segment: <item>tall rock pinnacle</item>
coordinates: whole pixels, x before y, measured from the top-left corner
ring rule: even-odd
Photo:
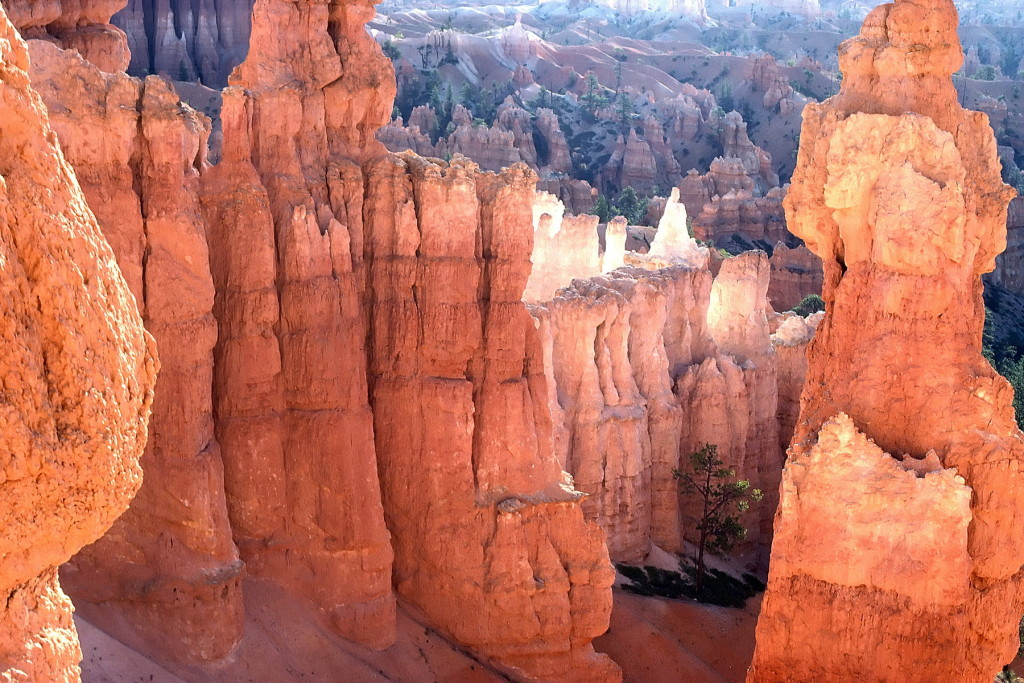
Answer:
[[[960,108],[950,77],[962,60],[952,0],[901,0],[874,9],[859,35],[839,47],[844,87],[835,98],[806,108],[798,164],[786,205],[789,227],[824,261],[827,313],[811,346],[800,414],[783,479],[769,577],[749,682],[890,679],[988,681],[1016,653],[1022,601],[1020,569],[1024,561],[1024,442],[1014,420],[1011,388],[980,355],[984,313],[980,275],[993,269],[995,256],[1005,247],[1006,208],[1013,192],[1001,182],[994,137],[985,115]]]

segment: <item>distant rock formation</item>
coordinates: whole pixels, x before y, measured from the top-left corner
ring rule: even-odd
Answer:
[[[82,654],[72,617],[72,607],[59,582],[57,568],[84,546],[97,540],[125,510],[142,482],[141,460],[157,369],[153,339],[144,330],[132,296],[71,169],[57,146],[43,102],[29,84],[27,47],[0,6],[0,252],[3,313],[0,319],[0,385],[4,386],[0,502],[4,524],[0,550],[0,679],[11,681],[71,681],[79,679]]]
[[[151,74],[158,74],[175,80],[198,81],[211,88],[225,87],[230,71],[244,59],[248,48],[253,0],[128,0],[128,4],[113,16],[112,23],[127,33],[131,56],[128,73],[141,77]]]
[[[898,670],[923,680],[989,681],[1017,652],[1023,600],[1020,571],[1024,560],[1024,442],[1014,419],[1011,388],[980,355],[984,315],[980,274],[993,270],[996,256],[1005,246],[1006,208],[1013,192],[1001,183],[995,140],[985,115],[961,109],[950,77],[962,63],[956,11],[951,0],[898,0],[872,10],[858,36],[844,43],[839,52],[844,78],[840,95],[805,110],[799,163],[786,204],[790,228],[824,261],[826,314],[810,347],[801,411],[783,478],[768,587],[757,629],[757,644],[749,682],[844,679],[887,680]]]
[[[766,314],[768,264],[765,254],[753,252],[726,261],[717,279],[705,267],[681,265],[654,270],[628,267],[589,279],[577,279],[551,301],[531,307],[546,346],[544,356],[552,393],[556,453],[581,490],[591,494],[583,503],[585,514],[606,528],[610,555],[618,561],[639,562],[650,550],[652,544],[677,553],[694,533],[683,517],[692,502],[681,496],[673,472],[690,454],[707,443],[717,444],[725,462],[767,494],[768,501],[754,513],[748,547],[766,555],[782,463],[777,424],[777,369]]]
[[[1024,295],[1024,198],[1015,198],[1010,204],[1007,221],[1006,250],[996,258],[997,267],[988,277],[992,282],[1018,294]]]
[[[771,278],[768,296],[774,309],[778,311],[788,311],[798,304],[809,294],[821,294],[823,282],[822,260],[801,244],[793,249],[780,241],[775,246],[770,260],[771,270]]]

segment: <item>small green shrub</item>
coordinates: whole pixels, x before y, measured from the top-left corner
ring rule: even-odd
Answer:
[[[798,304],[791,311],[803,317],[825,310],[825,305],[823,299],[818,294],[809,294]]]

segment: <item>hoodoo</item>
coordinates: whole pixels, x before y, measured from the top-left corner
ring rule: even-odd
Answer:
[[[950,77],[963,61],[952,0],[899,0],[876,8],[867,18],[860,34],[840,47],[840,65],[845,77],[840,95],[805,110],[798,165],[786,204],[789,226],[824,263],[826,315],[811,345],[799,419],[783,477],[768,587],[757,631],[757,648],[748,681],[891,680],[900,672],[912,672],[915,680],[989,681],[1016,653],[1022,601],[1020,568],[1024,560],[1024,442],[1014,420],[1011,388],[981,356],[983,312],[981,275],[993,269],[995,256],[1004,248],[1007,205],[1013,193],[1001,181],[995,140],[986,115],[961,109]]]
[[[29,84],[27,47],[0,7],[0,237],[0,386],[4,387],[0,404],[0,501],[4,528],[0,545],[0,681],[77,681],[81,654],[72,618],[72,607],[59,582],[56,568],[82,547],[98,539],[125,509],[141,483],[140,457],[144,446],[156,372],[154,340],[146,333],[128,287],[71,170],[57,146],[43,102]]]

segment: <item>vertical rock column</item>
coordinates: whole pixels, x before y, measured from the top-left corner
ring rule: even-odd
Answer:
[[[391,587],[392,548],[383,515],[366,376],[366,324],[362,308],[362,158],[386,153],[372,135],[387,119],[394,90],[386,62],[363,27],[373,10],[371,4],[263,1],[255,6],[249,58],[231,75],[234,86],[225,92],[223,116],[224,149],[222,162],[203,178],[203,205],[208,224],[220,327],[215,386],[218,437],[222,444],[228,505],[235,538],[252,575],[272,579],[319,607],[340,634],[373,647],[387,647],[395,639],[395,604]]]
[[[156,373],[155,349],[118,268],[71,170],[57,146],[42,101],[29,84],[27,48],[0,7],[0,303],[0,386],[4,386],[0,407],[0,505],[5,526],[0,545],[0,680],[77,681],[81,654],[72,619],[72,606],[60,587],[56,568],[83,546],[98,539],[127,507],[142,480],[139,458],[144,447]]]
[[[806,109],[798,165],[786,204],[789,226],[824,262],[827,312],[810,347],[800,416],[783,479],[769,583],[759,624],[750,681],[887,680],[897,678],[988,682],[1017,651],[1024,555],[1024,441],[1014,421],[1011,387],[980,356],[984,312],[980,275],[991,270],[1005,243],[1006,208],[1013,191],[1002,184],[994,137],[985,115],[961,109],[950,76],[962,64],[955,9],[951,0],[903,0],[874,9],[859,35],[839,48],[844,87],[837,97]]]
[[[377,450],[387,519],[395,546],[395,585],[400,596],[421,611],[424,620],[516,676],[533,680],[619,680],[618,668],[606,657],[595,653],[590,641],[608,627],[613,575],[601,528],[583,520],[579,493],[569,485],[555,456],[540,341],[521,297],[529,275],[533,231],[531,217],[535,177],[521,164],[497,176],[479,173],[475,165],[459,156],[447,167],[409,154],[380,160],[370,168],[366,209],[371,390]]]
[[[91,620],[132,645],[157,656],[187,661],[216,659],[225,656],[242,636],[241,564],[232,538],[225,501],[223,468],[213,420],[213,349],[218,329],[211,311],[214,299],[205,228],[198,197],[200,170],[204,167],[209,122],[181,103],[165,82],[154,76],[143,81],[120,74],[106,74],[73,53],[45,41],[31,41],[32,77],[50,111],[55,130],[131,288],[148,329],[155,338],[163,359],[144,462],[145,482],[129,510],[100,541],[79,553],[62,572],[68,589]]]

